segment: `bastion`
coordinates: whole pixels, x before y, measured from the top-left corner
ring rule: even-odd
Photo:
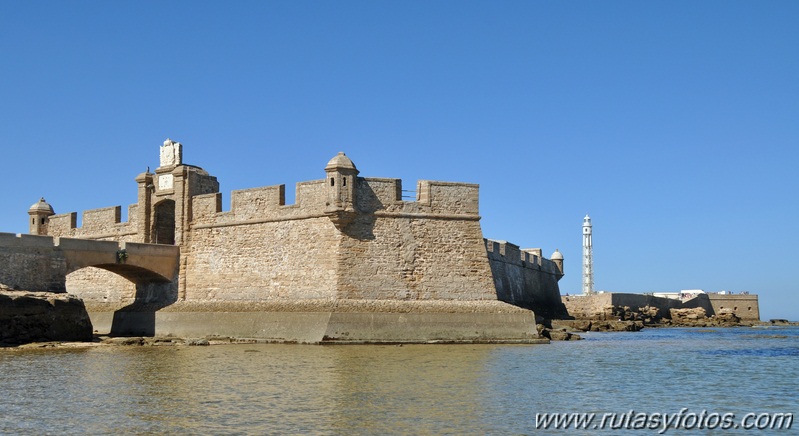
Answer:
[[[30,234],[53,237],[49,245],[62,246],[72,239],[114,241],[116,260],[66,271],[65,291],[83,298],[96,332],[123,335],[230,336],[305,343],[494,342],[531,343],[546,341],[537,335],[535,311],[547,316],[566,312],[559,295],[558,281],[563,275],[563,258],[557,251],[552,260],[542,257],[540,249],[522,249],[508,242],[483,239],[476,184],[418,180],[415,201],[404,201],[400,179],[362,177],[351,159],[340,152],[325,165],[322,179],[297,183],[295,204],[286,204],[284,184],[231,192],[230,211],[223,211],[218,180],[200,167],[183,163],[182,144],[167,139],[160,148],[160,167],[136,176],[138,202],[128,207],[128,221],[122,222],[120,206],[85,211],[79,228],[76,213],[56,214],[44,198],[29,210]],[[146,256],[130,257],[124,244],[156,244],[176,247],[174,273],[147,274]]]

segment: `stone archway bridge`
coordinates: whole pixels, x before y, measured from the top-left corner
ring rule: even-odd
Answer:
[[[178,246],[126,242],[106,241],[6,233],[0,233],[0,283],[12,289],[29,291],[66,292],[66,276],[71,272],[87,267],[98,267],[118,274],[137,284],[160,283],[172,282],[178,276],[180,251]]]

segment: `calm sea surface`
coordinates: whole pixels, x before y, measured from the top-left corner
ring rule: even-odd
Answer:
[[[69,350],[0,350],[0,434],[406,434],[536,434],[535,413],[558,412],[643,412],[678,413],[682,407],[696,413],[733,413],[742,418],[746,413],[781,412],[799,413],[799,328],[683,329],[649,329],[636,333],[591,333],[583,341],[530,346],[484,345],[343,346],[282,345],[241,345],[198,347],[106,347]],[[665,434],[798,434],[799,422],[790,430],[742,431],[670,430]],[[570,434],[596,434],[596,430],[582,431],[569,430]],[[637,434],[657,434],[652,430]]]

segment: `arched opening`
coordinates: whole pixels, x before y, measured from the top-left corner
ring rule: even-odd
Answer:
[[[177,278],[170,282],[158,274],[146,269],[128,265],[110,264],[82,267],[66,275],[66,291],[77,296],[83,300],[94,329],[98,334],[149,336],[155,335],[155,311],[177,301]]]
[[[66,292],[79,296],[88,306],[95,306],[99,304],[109,305],[116,309],[134,302],[136,294],[136,284],[122,276],[104,269],[96,267],[85,267],[69,273],[66,277]]]
[[[152,239],[155,244],[175,245],[175,201],[171,200],[165,200],[155,205],[154,216],[153,235]]]

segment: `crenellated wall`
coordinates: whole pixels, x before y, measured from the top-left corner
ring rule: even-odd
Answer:
[[[324,212],[326,193],[324,180],[297,183],[295,204],[285,205],[285,185],[272,186],[233,191],[231,195],[231,210],[222,212],[222,193],[205,194],[192,197],[192,230],[214,227],[249,225],[272,221],[293,220],[324,216]]]
[[[220,193],[195,196],[192,202],[193,214],[191,236],[187,254],[187,300],[249,300],[291,298],[301,299],[318,298],[411,300],[441,299],[450,300],[496,300],[477,214],[477,185],[428,181],[418,182],[419,201],[402,201],[399,179],[361,178],[357,182],[357,219],[340,232],[325,214],[328,186],[325,180],[297,183],[296,204],[286,206],[284,185],[233,191],[231,195],[231,210],[222,212]]]
[[[339,275],[339,298],[356,299],[432,300],[496,300],[490,269],[483,244],[478,212],[478,185],[420,180],[417,185],[417,201],[403,201],[401,197],[401,181],[397,179],[359,178],[357,197],[358,217],[342,234],[339,264],[343,273]]]
[[[137,232],[138,204],[129,205],[128,212],[129,221],[121,222],[121,207],[117,206],[83,211],[81,227],[77,227],[77,213],[73,212],[51,216],[49,219],[48,234],[54,236],[87,239],[132,242],[142,242],[142,237]],[[99,303],[131,303],[136,295],[136,287],[134,283],[115,273],[97,267],[87,267],[68,274],[66,280],[66,288],[68,292],[78,295],[89,305]]]
[[[555,264],[541,256],[540,250],[520,250],[516,245],[483,239],[479,211],[479,184],[422,180],[415,183],[416,200],[403,199],[402,181],[394,178],[364,178],[342,152],[325,166],[325,179],[296,183],[295,204],[286,204],[285,185],[267,186],[230,192],[230,210],[223,211],[217,179],[200,168],[177,161],[164,162],[154,173],[146,172],[136,176],[138,203],[129,207],[129,222],[121,222],[120,206],[85,211],[80,228],[76,226],[77,213],[50,216],[47,231],[50,235],[80,238],[174,244],[181,248],[176,300],[189,304],[254,303],[304,304],[310,301],[334,301],[349,304],[378,301],[415,304],[438,301],[456,304],[487,303],[503,306],[498,300],[550,315],[562,308],[557,283],[562,274]],[[74,272],[67,277],[67,289],[85,298],[88,306],[110,303],[129,303],[138,293],[131,283],[95,267]]]
[[[504,241],[500,241],[485,239],[485,248],[489,259],[498,299],[519,306],[532,309],[541,316],[555,318],[566,315],[566,309],[561,300],[558,282],[563,274],[554,262],[541,256],[541,249],[527,249],[521,250],[517,245]]]
[[[50,216],[47,233],[51,236],[59,236],[89,239],[100,239],[117,240],[121,238],[132,241],[137,241],[137,238],[123,238],[137,235],[137,229],[136,217],[138,209],[138,204],[129,205],[128,214],[129,220],[121,223],[121,206],[116,206],[83,211],[81,227],[77,227],[77,213],[73,212]]]

